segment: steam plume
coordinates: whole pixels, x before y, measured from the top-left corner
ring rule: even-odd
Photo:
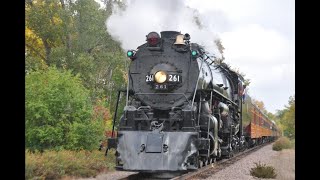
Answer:
[[[180,31],[182,34],[189,33],[191,37],[191,42],[194,42],[204,46],[207,51],[215,55],[216,57],[221,58],[221,55],[214,41],[219,38],[217,33],[211,24],[207,24],[208,20],[208,16],[205,16],[196,9],[187,6],[183,0],[134,0],[130,1],[128,0],[122,2],[127,6],[124,10],[116,6],[114,8],[113,14],[108,19],[106,23],[108,31],[114,39],[120,41],[123,50],[134,49],[145,42],[146,35],[151,31],[155,31],[159,33],[162,31]]]

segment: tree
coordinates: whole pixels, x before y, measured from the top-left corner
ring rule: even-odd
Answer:
[[[257,106],[258,106],[258,107],[263,113],[267,114],[268,113],[263,102],[264,101],[255,100],[257,99],[252,99],[253,103]]]
[[[292,139],[296,138],[295,137],[295,97],[294,95],[289,97],[288,105],[286,105],[284,109],[280,110],[277,110],[276,115],[275,114],[277,124],[279,124],[279,125],[283,131],[283,134],[288,137]]]
[[[111,115],[114,111],[116,102],[117,90],[126,86],[126,76],[125,61],[128,61],[119,43],[113,40],[108,32],[105,23],[115,5],[125,8],[122,2],[114,1],[104,1],[109,5],[101,9],[95,0],[37,0],[37,1],[25,1],[26,13],[26,102],[26,123],[27,127],[26,140],[27,148],[40,150],[65,148],[70,149],[84,148],[89,149],[96,147],[93,141],[97,141],[100,130],[106,126],[100,124],[112,119]],[[123,107],[123,101],[119,106]],[[78,96],[78,100],[73,99]]]
[[[83,85],[79,76],[73,76],[70,70],[68,71],[63,70],[61,71],[54,67],[49,67],[48,70],[41,70],[34,72],[30,72],[26,77],[26,148],[33,150],[38,150],[42,151],[46,149],[93,149],[97,147],[99,143],[97,139],[101,139],[103,133],[104,123],[101,118],[93,118],[93,107],[91,102],[88,98],[89,92]]]
[[[46,1],[42,0],[36,1],[27,1],[25,5],[26,13],[26,47],[28,51],[37,56],[38,56],[48,64],[50,63],[50,56],[52,48],[61,45],[62,41],[61,36],[64,32],[62,27],[63,23],[59,15],[61,14],[61,4],[58,3],[58,0],[50,0]]]
[[[285,111],[281,119],[281,122],[284,126],[284,135],[285,135],[292,139],[295,138],[295,96],[291,96],[289,97],[288,106],[285,106]]]
[[[272,113],[271,112],[267,112],[266,114],[271,120],[275,120],[276,116]]]
[[[105,1],[108,5],[105,9],[101,9],[95,0],[79,0],[75,1],[59,0],[52,0],[48,1],[41,0],[37,1],[26,1],[26,72],[35,71],[39,69],[44,69],[49,66],[55,66],[59,69],[70,69],[74,75],[79,74],[85,87],[90,90],[90,96],[93,103],[107,95],[107,106],[113,107],[115,104],[116,90],[123,87],[125,85],[123,76],[126,71],[124,65],[127,59],[121,47],[119,42],[114,41],[107,31],[105,21],[111,13],[113,5],[121,5],[121,2],[109,1]]]

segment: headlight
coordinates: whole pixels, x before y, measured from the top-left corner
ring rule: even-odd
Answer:
[[[166,81],[167,79],[167,74],[163,71],[158,71],[157,73],[156,71],[154,78],[155,76],[155,81],[158,83],[162,83]]]

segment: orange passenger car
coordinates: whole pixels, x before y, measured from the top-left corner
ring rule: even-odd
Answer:
[[[280,135],[281,134],[278,129],[274,121],[270,120],[267,115],[264,114],[256,105],[251,102],[251,98],[249,97],[243,106],[243,112],[242,110],[243,120],[243,131],[246,138],[250,143],[251,145],[258,144],[259,144],[277,139]]]

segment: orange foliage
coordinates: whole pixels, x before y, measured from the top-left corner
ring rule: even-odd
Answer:
[[[101,102],[100,104],[101,100],[98,100],[98,102],[94,107],[94,119],[102,118],[104,122],[110,119],[110,114],[109,109],[108,109],[102,105],[101,106]]]
[[[105,131],[105,136],[108,137],[112,137],[112,132],[113,131]],[[117,131],[114,131],[114,135],[113,136],[116,137],[117,135]]]

